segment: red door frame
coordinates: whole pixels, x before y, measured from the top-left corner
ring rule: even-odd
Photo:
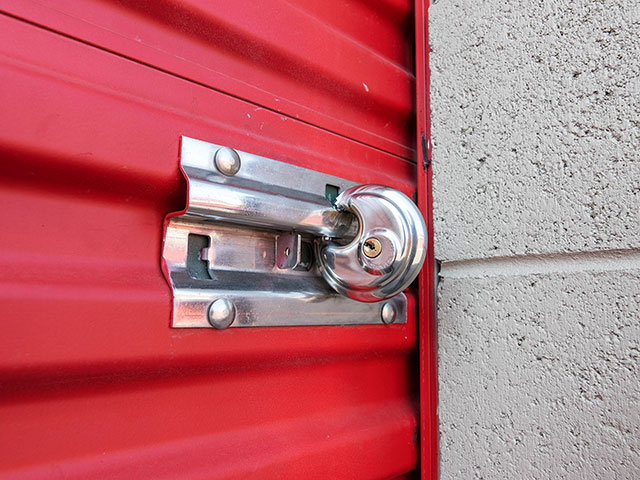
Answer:
[[[433,216],[431,144],[430,137],[431,129],[429,95],[430,76],[429,67],[428,26],[428,7],[427,0],[415,0],[415,55],[416,95],[417,181],[418,205],[425,218],[428,230],[428,246],[427,259],[419,278],[419,312],[420,386],[420,424],[421,478],[433,480],[438,479],[438,450],[437,377],[435,289],[435,265],[433,241]]]

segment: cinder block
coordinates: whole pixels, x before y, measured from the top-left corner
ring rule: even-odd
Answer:
[[[640,37],[640,3],[636,0],[569,0],[537,2],[526,0],[497,1],[439,0],[430,9],[432,139],[434,166],[434,214],[436,259],[448,260],[543,253],[621,249],[640,246]]]
[[[439,286],[438,323],[438,346],[441,479],[540,479],[555,478],[589,480],[635,480],[640,478],[640,321],[638,315],[640,300],[640,270],[611,272],[579,272],[538,275],[447,278],[446,273]]]

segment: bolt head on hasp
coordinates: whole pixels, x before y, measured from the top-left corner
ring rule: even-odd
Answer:
[[[227,147],[222,147],[215,152],[214,159],[214,163],[217,170],[224,175],[229,176],[235,176],[240,169],[241,165],[241,160],[239,154],[234,149]]]
[[[233,322],[236,315],[236,309],[234,304],[228,299],[217,299],[211,303],[208,310],[208,321],[215,329],[227,329]]]

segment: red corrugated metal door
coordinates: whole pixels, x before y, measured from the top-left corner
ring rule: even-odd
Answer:
[[[2,474],[12,478],[389,478],[409,473],[417,467],[418,413],[417,290],[409,290],[408,322],[402,326],[296,327],[214,330],[178,330],[169,328],[171,293],[160,269],[163,217],[184,207],[185,185],[179,170],[179,139],[185,135],[364,183],[388,184],[410,196],[416,191],[412,2],[400,0],[377,2],[307,0],[303,1],[149,1],[4,0],[0,2],[0,178],[2,285],[0,351],[0,460]]]

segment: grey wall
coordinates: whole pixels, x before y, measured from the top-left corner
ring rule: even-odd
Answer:
[[[432,141],[434,166],[435,257],[442,261],[438,308],[441,479],[512,479],[555,478],[588,479],[640,479],[640,0],[557,0],[533,2],[529,0],[441,0],[430,7]]]

